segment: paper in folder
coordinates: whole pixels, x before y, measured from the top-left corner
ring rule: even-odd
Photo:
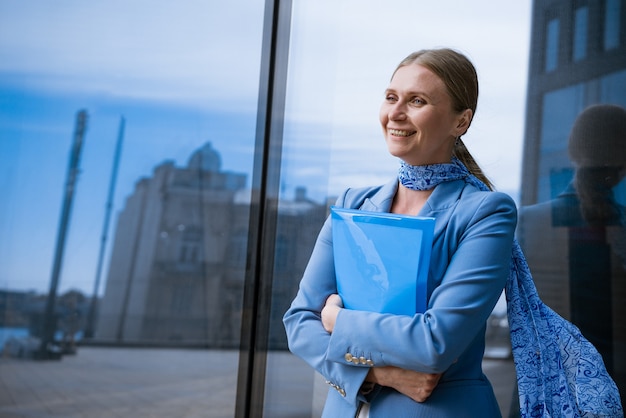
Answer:
[[[338,292],[346,308],[350,309],[406,315],[412,315],[426,310],[427,296],[427,281],[434,229],[434,218],[364,211],[331,206],[331,213],[334,259]]]

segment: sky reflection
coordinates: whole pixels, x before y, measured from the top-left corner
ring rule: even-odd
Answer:
[[[119,212],[139,179],[151,175],[154,167],[167,159],[182,167],[194,151],[209,141],[222,156],[222,170],[249,173],[252,168],[263,11],[261,0],[225,2],[194,0],[175,2],[141,0],[97,2],[32,0],[28,2],[0,2],[0,237],[0,289],[32,289],[47,291],[76,112],[86,108],[89,118],[59,290],[76,288],[91,293],[119,122],[124,116],[126,128],[108,244]],[[477,116],[466,142],[500,189],[515,193],[519,186],[531,2],[515,2],[502,9],[488,2],[394,0],[383,4],[326,0],[314,2],[294,1],[283,162],[283,190],[287,198],[298,186],[307,185],[310,196],[320,201],[344,187],[384,182],[397,164],[384,151],[377,116],[384,88],[395,65],[409,52],[423,47],[452,46],[468,54],[478,67],[482,90]]]

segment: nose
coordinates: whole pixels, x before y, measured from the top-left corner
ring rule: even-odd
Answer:
[[[390,120],[402,120],[406,119],[406,113],[405,104],[400,102],[396,102],[396,103],[391,104],[388,112],[388,116]]]

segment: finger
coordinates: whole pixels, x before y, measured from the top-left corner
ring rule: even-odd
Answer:
[[[425,402],[430,396],[432,393],[432,391],[430,390],[423,390],[419,392],[414,399],[418,402],[421,403]]]
[[[335,305],[339,307],[343,307],[343,302],[341,298],[338,294],[331,294],[328,298],[326,302],[326,304],[330,304]]]

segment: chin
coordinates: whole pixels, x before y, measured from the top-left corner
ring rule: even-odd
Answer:
[[[388,151],[390,155],[396,158],[402,159],[405,162],[408,156],[403,150],[401,150],[397,149],[397,147],[389,146],[388,147]]]

